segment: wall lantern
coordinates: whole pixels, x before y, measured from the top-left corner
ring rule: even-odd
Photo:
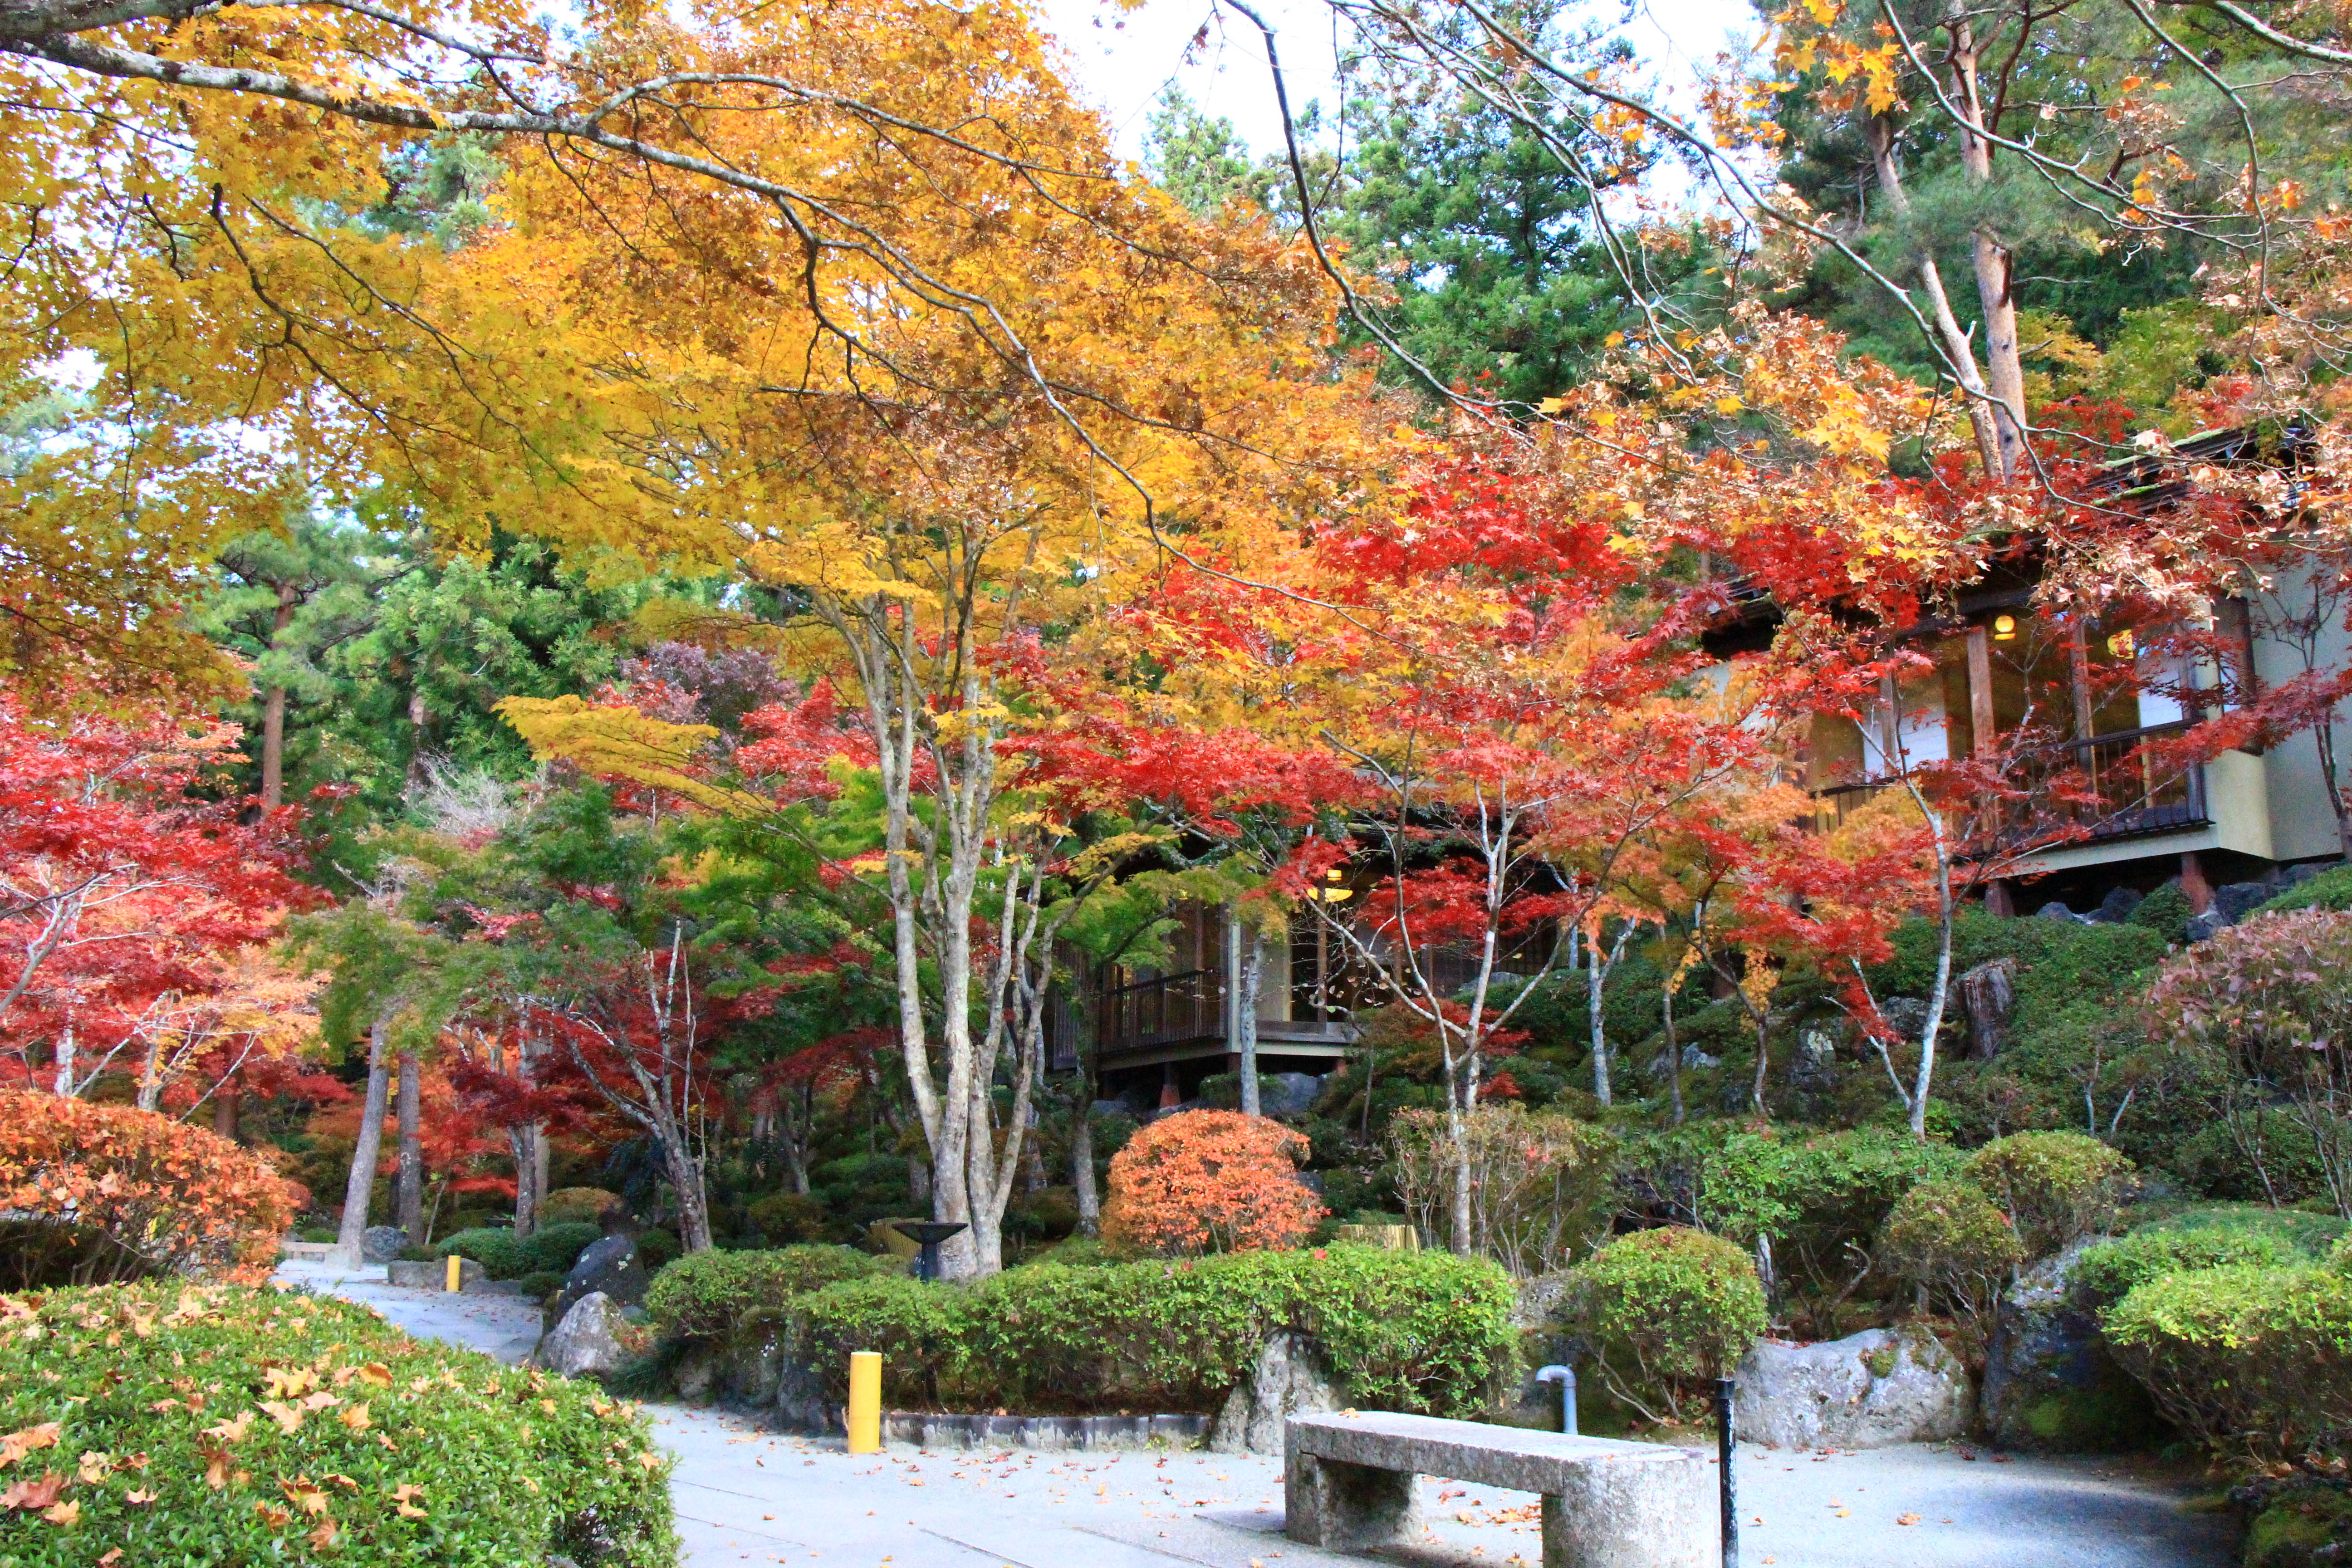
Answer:
[[[2017,634],[2017,621],[2013,616],[2002,615],[1996,617],[1992,624],[1993,640],[2005,641],[2013,640]]]
[[[1352,896],[1352,889],[1343,887],[1327,887],[1318,890],[1324,900],[1336,903],[1347,900]],[[1329,881],[1338,882],[1342,879],[1343,873],[1338,869],[1327,871],[1327,878]]]

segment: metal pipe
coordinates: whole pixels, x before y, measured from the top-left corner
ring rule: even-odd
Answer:
[[[1572,1367],[1562,1364],[1551,1364],[1539,1369],[1534,1376],[1538,1384],[1557,1382],[1561,1384],[1561,1434],[1578,1436],[1577,1382]]]
[[[1717,1381],[1716,1411],[1718,1431],[1719,1483],[1721,1513],[1722,1557],[1723,1568],[1738,1568],[1739,1553],[1734,1463],[1736,1438],[1734,1422],[1735,1379],[1722,1378]]]

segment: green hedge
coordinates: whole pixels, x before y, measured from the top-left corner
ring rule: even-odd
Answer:
[[[898,1262],[845,1247],[803,1244],[773,1250],[712,1250],[682,1258],[659,1271],[649,1287],[646,1304],[648,1316],[662,1332],[679,1339],[721,1339],[746,1323],[781,1319],[806,1294],[835,1283],[897,1270]]]
[[[1014,1268],[972,1287],[929,1286],[896,1274],[843,1281],[806,1296],[793,1315],[796,1348],[842,1397],[849,1351],[883,1352],[887,1396],[896,1403],[1032,1411],[1210,1410],[1247,1373],[1268,1334],[1287,1329],[1316,1336],[1326,1347],[1352,1399],[1368,1407],[1466,1415],[1514,1365],[1517,1336],[1509,1320],[1514,1296],[1508,1277],[1490,1263],[1435,1253],[1401,1254],[1340,1244],[1325,1249],[1225,1255],[1194,1260],[1072,1267],[1047,1262]]]
[[[524,1258],[523,1246],[508,1228],[482,1227],[458,1231],[443,1239],[431,1249],[434,1257],[440,1259],[455,1255],[479,1262],[490,1279],[513,1279],[530,1270]]]
[[[360,1568],[421,1563],[503,1568],[565,1554],[584,1567],[664,1568],[677,1557],[667,1470],[640,1417],[592,1384],[502,1366],[477,1353],[414,1340],[360,1306],[294,1292],[152,1282],[0,1298],[0,1432],[50,1438],[0,1472],[12,1484],[56,1477],[61,1487],[48,1511],[0,1511],[0,1563],[16,1568],[92,1564],[119,1546],[122,1563],[188,1567],[317,1561]]]
[[[583,1251],[602,1237],[600,1226],[586,1222],[568,1222],[541,1226],[519,1244],[522,1275],[542,1272],[567,1273]]]
[[[2296,1248],[2279,1237],[2259,1231],[2212,1226],[2180,1230],[2147,1228],[2085,1248],[2074,1268],[2074,1286],[2085,1301],[2097,1310],[2111,1306],[2138,1287],[2169,1275],[2226,1267],[2289,1268],[2305,1260]]]
[[[2319,1441],[2352,1429],[2352,1279],[2326,1268],[2232,1266],[2168,1275],[2137,1287],[2104,1315],[2103,1328],[2117,1359],[2146,1386],[2160,1409],[2180,1427],[2217,1449],[2292,1458]]]

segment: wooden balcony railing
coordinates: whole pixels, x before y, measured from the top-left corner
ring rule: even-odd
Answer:
[[[2186,731],[2189,724],[2183,721],[2059,743],[2021,763],[2016,780],[2021,796],[1995,808],[2002,820],[1989,826],[2029,830],[2037,822],[2049,824],[2053,838],[2077,843],[2097,843],[2203,826],[2210,821],[2201,763],[2165,763],[2149,752],[2149,743]],[[1832,831],[1881,795],[1902,786],[1886,781],[1865,781],[1815,791],[1811,824],[1815,831]]]

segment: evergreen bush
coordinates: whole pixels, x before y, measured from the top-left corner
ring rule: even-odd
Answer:
[[[1662,1227],[1622,1236],[1570,1271],[1562,1318],[1593,1347],[1593,1365],[1609,1394],[1650,1421],[1664,1423],[1691,1417],[1715,1379],[1723,1375],[1767,1329],[1766,1302],[1754,1262],[1742,1247],[1722,1237],[1684,1227]]]
[[[536,1208],[535,1220],[542,1227],[572,1223],[597,1224],[606,1210],[620,1201],[616,1194],[598,1187],[570,1187],[557,1189],[548,1194]]]
[[[570,1222],[541,1226],[519,1244],[522,1273],[552,1272],[560,1276],[569,1271],[583,1251],[600,1238],[602,1232],[596,1224],[585,1222]]]
[[[0,1427],[9,1484],[32,1489],[0,1514],[0,1561],[16,1568],[79,1568],[108,1562],[219,1568],[269,1563],[332,1563],[349,1568],[506,1568],[562,1557],[607,1568],[668,1568],[677,1553],[666,1463],[639,1415],[589,1384],[499,1364],[478,1353],[412,1339],[362,1306],[295,1292],[155,1281],[0,1298]]]
[[[2074,1283],[2084,1302],[2099,1310],[2114,1305],[2138,1286],[2174,1274],[2226,1267],[2289,1268],[2305,1261],[2291,1244],[2262,1231],[2215,1227],[2178,1230],[2147,1228],[2086,1248],[2074,1268]]]
[[[1935,1300],[1959,1314],[1985,1322],[1996,1306],[1999,1293],[2026,1254],[2007,1215],[1977,1186],[1963,1181],[1936,1181],[1916,1187],[1895,1205],[1879,1234],[1878,1265],[1919,1288]]]
[[[480,1263],[489,1279],[513,1279],[530,1271],[522,1244],[509,1229],[481,1227],[459,1231],[443,1239],[432,1248],[432,1256],[441,1259],[455,1255]]]
[[[743,1327],[781,1320],[805,1296],[832,1284],[899,1270],[895,1260],[834,1245],[800,1245],[772,1250],[712,1250],[682,1258],[659,1271],[649,1285],[646,1304],[648,1317],[663,1333],[681,1339],[718,1339]]]
[[[2044,1257],[2103,1228],[2112,1220],[2131,1163],[2108,1144],[2074,1131],[2014,1133],[1984,1145],[1968,1159],[1963,1173],[2002,1208],[2028,1257]]]
[[[2166,1275],[2136,1287],[2103,1316],[2103,1330],[2116,1357],[2146,1387],[2160,1410],[2181,1428],[2220,1452],[2250,1452],[2269,1458],[2291,1458],[2352,1428],[2352,1278],[2325,1268],[2232,1266]]]
[[[843,1397],[850,1350],[883,1352],[887,1396],[904,1403],[1031,1411],[1210,1411],[1249,1373],[1268,1335],[1288,1329],[1319,1339],[1351,1397],[1365,1406],[1457,1415],[1474,1412],[1516,1363],[1510,1279],[1491,1263],[1442,1253],[1403,1254],[1344,1245],[1312,1251],[1259,1252],[1181,1260],[1070,1266],[1048,1261],[1012,1269],[971,1287],[928,1285],[897,1274],[837,1282],[802,1299],[793,1314],[793,1347]]]

